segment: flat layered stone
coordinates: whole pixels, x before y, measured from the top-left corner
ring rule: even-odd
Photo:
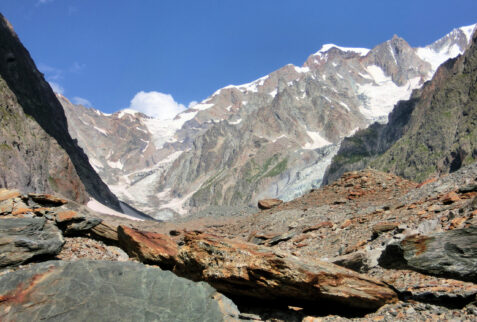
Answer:
[[[178,254],[174,257],[175,263],[174,271],[179,275],[197,281],[205,281],[225,294],[230,294],[263,300],[272,300],[311,303],[316,306],[339,305],[363,309],[375,309],[383,305],[397,300],[396,293],[383,283],[366,276],[333,264],[316,260],[312,262],[304,262],[293,256],[286,256],[269,248],[243,242],[228,240],[206,234],[187,233],[184,237],[184,245],[180,247]]]
[[[138,263],[131,262],[87,261],[66,262],[60,261],[49,261],[0,276],[0,320],[5,321],[134,321],[231,321],[238,320],[239,312],[233,302],[205,283],[196,283],[176,276],[172,273]]]
[[[59,253],[64,243],[64,240],[61,231],[57,228],[55,224],[43,218],[5,218],[0,220],[0,267],[22,264],[39,256],[53,256]]]
[[[28,195],[31,199],[39,204],[43,205],[52,206],[60,206],[66,204],[68,201],[50,194],[33,193],[29,193]]]
[[[0,188],[0,201],[4,201],[8,199],[11,199],[16,198],[21,196],[20,192],[17,190],[9,190],[4,188]]]
[[[464,229],[456,229],[428,235],[418,235],[410,236],[399,242],[388,245],[379,259],[380,265],[387,268],[408,268],[425,273],[444,277],[453,278],[477,283],[477,227],[472,226]]]

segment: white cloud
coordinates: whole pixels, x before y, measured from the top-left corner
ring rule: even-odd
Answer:
[[[62,70],[48,65],[43,63],[39,63],[38,68],[41,72],[45,74],[45,77],[49,80],[57,81],[58,80],[63,79],[63,72]]]
[[[38,0],[37,4],[38,5],[36,6],[45,4],[55,1],[53,0]]]
[[[174,99],[170,94],[166,94],[154,91],[148,92],[141,91],[137,93],[131,101],[129,108],[143,113],[145,114],[162,120],[175,118],[173,117],[180,112],[184,111],[186,108],[183,104],[177,103]]]
[[[196,101],[192,101],[188,104],[188,108],[190,108],[198,104],[198,102]]]
[[[76,61],[75,61],[69,69],[69,71],[73,73],[77,73],[83,70],[86,66],[85,64],[81,64]]]
[[[64,88],[59,84],[57,82],[49,81],[50,86],[55,93],[58,93],[63,95],[64,93]]]
[[[86,107],[91,107],[92,105],[90,101],[84,98],[80,97],[73,97],[72,100],[73,103],[79,105],[88,106]]]

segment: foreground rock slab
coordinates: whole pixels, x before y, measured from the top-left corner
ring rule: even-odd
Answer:
[[[330,304],[337,304],[360,309],[375,309],[387,303],[391,303],[397,300],[395,292],[381,282],[336,265],[320,261],[304,262],[295,257],[282,255],[272,249],[251,244],[223,239],[207,234],[187,233],[184,238],[184,245],[180,247],[174,270],[177,274],[197,281],[201,280],[207,282],[223,293],[265,300],[308,303],[317,306]]]
[[[238,318],[239,313],[235,305],[224,296],[205,283],[196,283],[176,276],[170,272],[132,262],[84,261],[70,262],[50,261],[0,276],[0,321],[38,321],[43,320],[82,321],[230,321]]]
[[[19,265],[39,256],[53,256],[59,253],[64,243],[64,240],[61,232],[55,225],[44,218],[6,218],[0,220],[0,267],[5,267],[11,265]]]
[[[417,235],[408,237],[398,243],[388,245],[379,260],[380,265],[384,267],[395,268],[408,268],[425,273],[477,283],[477,227],[473,226],[463,229],[457,229],[439,233],[432,234],[428,236],[421,236]]]

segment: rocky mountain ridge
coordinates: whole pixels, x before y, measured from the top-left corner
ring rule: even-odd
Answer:
[[[88,162],[88,157],[69,134],[65,114],[55,95],[41,73],[37,69],[28,52],[21,43],[9,22],[0,14],[0,96],[0,151],[0,187],[13,187],[26,192],[56,192],[84,204],[91,197],[115,209],[119,209],[119,203]]]
[[[457,29],[431,45],[423,48],[413,48],[398,36],[372,49],[350,48],[328,45],[309,57],[302,67],[288,65],[251,83],[236,86],[230,85],[219,90],[205,100],[181,113],[174,120],[163,122],[129,110],[107,115],[95,110],[73,105],[64,98],[60,97],[70,124],[70,131],[89,156],[92,164],[114,192],[137,208],[158,218],[164,218],[213,205],[230,206],[254,205],[260,198],[273,197],[289,200],[320,184],[326,168],[337,151],[342,139],[376,120],[385,121],[397,101],[408,98],[412,90],[431,78],[440,63],[463,52],[467,47],[474,25]],[[90,142],[99,142],[99,146],[92,146]]]
[[[361,169],[368,166],[385,171],[389,171],[413,180],[422,181],[431,176],[437,176],[458,170],[462,166],[470,164],[477,160],[476,131],[477,120],[475,76],[477,72],[477,33],[474,33],[471,47],[463,55],[448,61],[439,68],[432,80],[424,85],[422,89],[415,91],[409,101],[400,102],[390,115],[388,124],[373,124],[368,128],[344,140],[325,177],[324,183],[331,182],[347,171]]]

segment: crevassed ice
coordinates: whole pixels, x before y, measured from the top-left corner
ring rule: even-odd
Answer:
[[[190,112],[186,111],[178,114],[177,119],[167,120],[161,120],[153,118],[143,120],[143,122],[146,126],[148,130],[152,135],[154,143],[157,149],[161,149],[166,142],[173,142],[174,135],[176,131],[182,127],[185,122],[194,118],[197,112]],[[195,108],[197,105],[193,107]]]
[[[328,145],[333,144],[327,140],[320,135],[319,132],[309,131],[307,129],[306,134],[311,138],[312,142],[307,142],[303,147],[303,149],[315,149]]]
[[[392,81],[391,77],[386,76],[381,68],[372,64],[371,66],[368,66],[367,71],[374,80],[374,82],[362,85],[358,84],[358,94],[366,96],[367,100],[360,107],[360,112],[367,118],[371,120],[387,116],[392,110],[395,104],[400,100],[408,100],[413,90],[420,86],[420,77],[413,78],[403,86],[398,86]]]

